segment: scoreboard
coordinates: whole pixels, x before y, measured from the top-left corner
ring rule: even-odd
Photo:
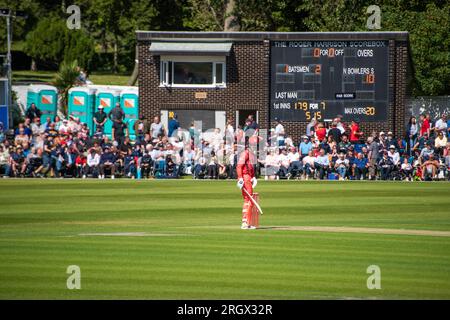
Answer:
[[[271,99],[270,104],[271,119],[277,118],[286,121],[309,121],[313,118],[322,121],[330,121],[338,115],[342,115],[344,120],[377,121],[383,121],[387,120],[389,90],[388,85],[389,62],[387,41],[362,41],[271,41]]]

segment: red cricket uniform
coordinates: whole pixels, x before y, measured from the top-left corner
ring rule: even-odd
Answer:
[[[238,159],[237,170],[238,179],[243,178],[244,182],[243,188],[251,195],[253,195],[253,189],[251,180],[255,177],[254,169],[253,165],[256,160],[254,154],[247,149],[242,152]],[[248,223],[253,205],[248,195],[242,189],[242,195],[244,199],[243,209],[242,214],[242,222]]]

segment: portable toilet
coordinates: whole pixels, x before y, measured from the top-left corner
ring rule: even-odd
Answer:
[[[120,95],[120,99],[121,107],[125,114],[125,120],[128,126],[129,134],[131,140],[136,140],[136,135],[134,129],[134,125],[135,121],[139,118],[139,102],[138,87],[127,87],[121,91]]]
[[[95,129],[94,125],[93,118],[95,107],[95,96],[96,88],[85,87],[74,87],[69,90],[68,95],[68,115],[75,117],[80,119],[80,122],[86,123],[88,126],[92,135]]]
[[[53,120],[56,115],[57,111],[58,99],[58,92],[56,87],[48,85],[38,85],[32,84],[28,87],[27,96],[27,110],[33,102],[41,112],[41,123],[45,123],[48,116]]]
[[[117,88],[113,88],[100,86],[96,87],[97,86],[89,86],[96,89],[95,112],[98,111],[98,108],[101,104],[105,113],[108,114],[114,108],[116,103],[120,102],[120,94],[121,90]],[[112,121],[108,119],[105,124],[104,129],[104,133],[110,137],[112,133]]]

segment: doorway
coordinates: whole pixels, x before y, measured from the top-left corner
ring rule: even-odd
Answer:
[[[242,129],[245,125],[245,120],[251,115],[252,115],[254,120],[258,123],[259,119],[258,118],[258,111],[256,110],[240,110],[236,111],[236,127],[241,126]]]

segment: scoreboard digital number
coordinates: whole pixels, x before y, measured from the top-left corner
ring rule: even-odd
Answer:
[[[389,66],[387,41],[271,41],[271,119],[276,118],[287,121],[309,121],[314,118],[321,121],[329,121],[341,114],[346,121],[356,119],[363,121],[385,121],[387,117],[389,91],[388,86],[388,76]]]

